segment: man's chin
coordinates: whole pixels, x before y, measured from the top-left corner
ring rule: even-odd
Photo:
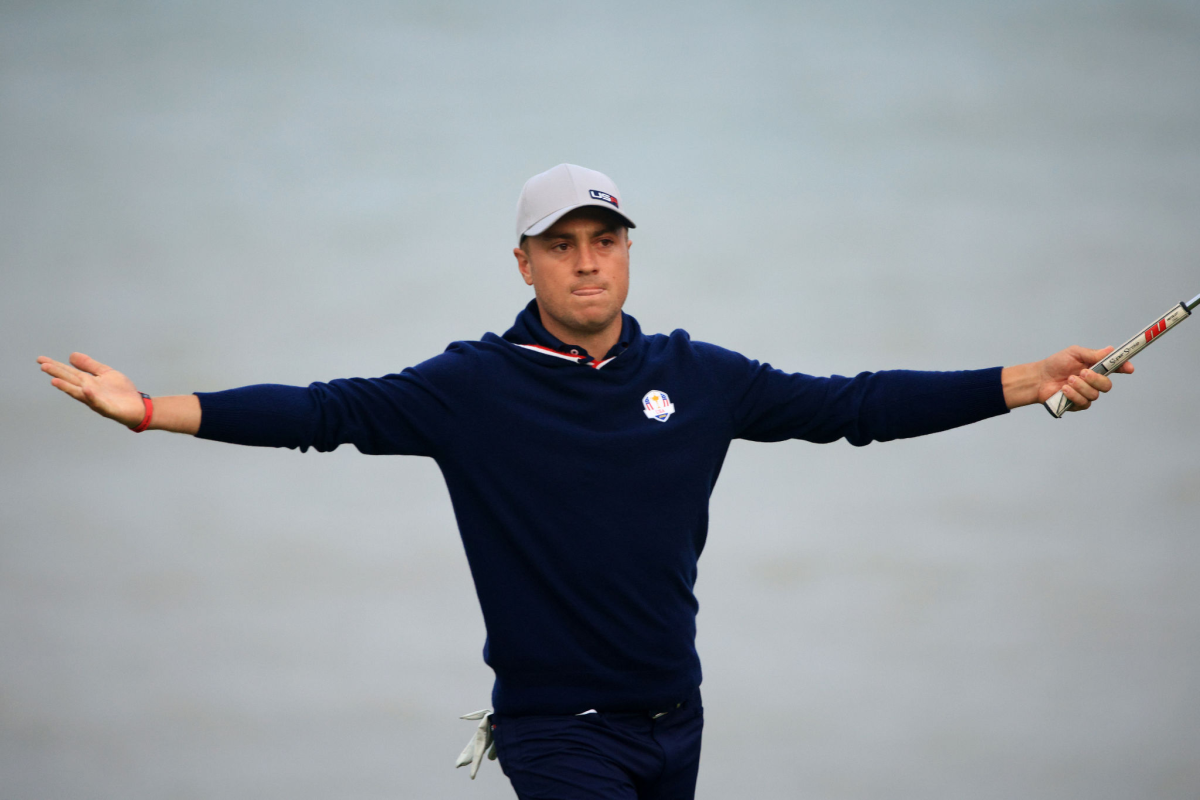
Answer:
[[[579,335],[592,335],[607,330],[614,320],[620,318],[621,307],[612,308],[611,302],[596,301],[601,297],[611,301],[611,297],[606,292],[591,302],[569,302],[552,310],[539,303],[544,323],[547,312],[560,325]],[[570,298],[577,301],[582,298]]]
[[[602,320],[582,319],[574,320],[573,329],[581,333],[590,335],[602,332],[608,328],[612,321],[612,316]]]
[[[620,314],[620,309],[606,309],[594,309],[587,312],[574,314],[570,322],[570,326],[581,333],[588,334],[599,333],[607,329]]]

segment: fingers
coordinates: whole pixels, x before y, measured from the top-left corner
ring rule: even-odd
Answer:
[[[51,385],[69,395],[75,399],[86,404],[90,401],[81,387],[58,378],[51,380]]]
[[[1097,363],[1112,353],[1115,348],[1110,346],[1097,350],[1093,350],[1081,347],[1077,348],[1076,355],[1084,362],[1088,363],[1089,366]],[[1131,374],[1135,371],[1131,362],[1127,361],[1114,371],[1125,374]]]
[[[1110,391],[1112,387],[1112,380],[1106,376],[1095,372],[1087,368],[1076,378],[1086,384],[1085,388],[1094,390],[1098,392],[1106,392]],[[1091,399],[1095,400],[1098,395],[1092,396]]]
[[[83,371],[96,375],[100,375],[111,370],[112,368],[99,362],[83,353],[76,352],[71,354],[69,359],[71,364]]]
[[[1115,350],[1111,346],[1100,349],[1091,349],[1078,346],[1073,346],[1070,350],[1072,356],[1080,362],[1090,367],[1100,361]]]
[[[1090,405],[1091,401],[1080,392],[1076,387],[1074,376],[1069,383],[1063,386],[1061,390],[1064,396],[1073,404],[1072,411],[1078,411],[1087,409]]]
[[[1115,348],[1111,346],[1098,350],[1088,352],[1096,357],[1091,363],[1095,364],[1113,352]],[[1134,371],[1134,366],[1131,361],[1127,361],[1115,370],[1111,374],[1119,373],[1124,374],[1132,374]]]
[[[103,364],[82,353],[73,353],[70,357],[71,366],[44,356],[38,356],[37,361],[42,367],[43,371],[53,376],[70,382],[76,385],[80,385],[85,376],[97,376],[113,371],[111,367]]]
[[[1071,376],[1061,389],[1063,393],[1072,403],[1076,410],[1083,410],[1089,407],[1091,403],[1099,397],[1100,393],[1107,392],[1113,387],[1110,379],[1089,369],[1085,369],[1079,376]]]
[[[1098,363],[1112,353],[1116,349],[1111,346],[1099,349],[1091,349],[1078,346],[1073,346],[1064,351],[1071,359],[1082,365],[1089,367]],[[1131,362],[1127,361],[1110,374],[1132,374],[1135,369]],[[1076,369],[1069,369],[1071,373]]]
[[[50,375],[54,378],[67,382],[77,386],[81,385],[85,374],[70,366],[46,357],[39,357],[38,361],[41,365],[42,371]]]

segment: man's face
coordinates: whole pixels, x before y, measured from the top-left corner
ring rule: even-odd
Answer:
[[[572,333],[594,334],[604,330],[618,319],[628,291],[629,271],[629,242],[626,230],[616,216],[599,208],[585,207],[568,214],[544,233],[525,240],[524,248],[514,249],[520,271],[526,283],[533,286],[541,313]]]

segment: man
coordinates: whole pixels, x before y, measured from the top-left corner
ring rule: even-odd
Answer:
[[[492,716],[481,715],[480,751],[495,737],[500,763],[521,798],[685,798],[693,796],[701,739],[700,664],[694,645],[697,604],[692,592],[707,531],[708,501],[731,439],[832,441],[843,437],[854,445],[934,433],[1045,400],[1060,389],[1081,410],[1111,388],[1111,380],[1086,369],[1107,353],[1073,346],[1039,362],[1012,367],[944,373],[896,371],[824,378],[785,373],[714,345],[691,341],[686,332],[647,336],[622,309],[628,289],[631,220],[612,181],[600,173],[565,163],[528,180],[518,202],[515,257],[520,274],[536,295],[503,337],[488,333],[480,341],[452,343],[442,355],[385,378],[340,380],[301,387],[262,385],[214,393],[148,399],[123,375],[77,352],[67,364],[39,357],[54,386],[136,431],[160,428],[240,444],[328,450],[349,442],[365,453],[425,455],[436,459],[447,483],[488,631],[483,657],[496,673]]]

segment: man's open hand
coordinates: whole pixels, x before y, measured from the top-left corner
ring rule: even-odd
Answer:
[[[119,422],[129,427],[137,427],[145,415],[145,407],[139,392],[133,382],[123,374],[81,353],[71,353],[68,365],[44,356],[36,358],[43,372],[52,376],[51,384],[103,416]]]
[[[1060,390],[1073,405],[1072,411],[1084,410],[1103,393],[1113,388],[1111,379],[1093,371],[1089,368],[1113,351],[1112,347],[1096,350],[1076,346],[1072,346],[1038,362],[1005,368],[1001,374],[1006,403],[1010,408],[1044,402]],[[1132,373],[1134,368],[1131,362],[1125,362],[1115,373]]]

